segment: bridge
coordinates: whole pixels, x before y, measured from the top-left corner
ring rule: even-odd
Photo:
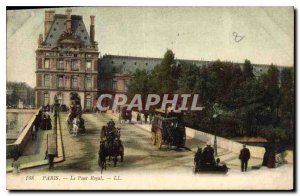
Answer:
[[[67,117],[67,113],[60,113],[60,128],[64,161],[59,161],[50,172],[68,174],[73,174],[78,172],[102,174],[98,165],[98,154],[100,138],[100,130],[110,119],[114,119],[116,123],[116,127],[121,127],[121,139],[125,148],[124,162],[118,162],[117,167],[113,167],[113,163],[108,163],[107,168],[104,172],[106,174],[136,174],[134,175],[154,174],[161,177],[161,179],[166,177],[161,174],[182,174],[184,177],[189,176],[195,179],[193,172],[194,162],[194,155],[198,147],[205,147],[207,143],[191,137],[187,137],[186,145],[185,149],[179,150],[165,146],[160,150],[151,144],[151,133],[148,129],[149,125],[139,125],[135,122],[131,124],[126,123],[120,124],[115,115],[99,113],[87,113],[82,115],[85,120],[86,134],[80,134],[76,136],[69,132],[66,121]],[[289,164],[275,169],[262,168],[255,170],[251,168],[244,178],[245,184],[240,186],[248,187],[258,182],[248,180],[252,178],[263,178],[267,175],[270,181],[266,184],[272,185],[281,183],[278,179],[278,175],[285,182],[290,182],[292,177],[293,171],[293,166]],[[218,181],[229,180],[240,181],[238,180],[244,173],[240,173],[240,163],[238,159],[238,154],[232,152],[221,148],[217,150],[222,163],[226,163],[230,169],[227,175],[222,177],[217,177]],[[41,172],[49,172],[47,165],[41,165],[28,170],[24,169],[21,173],[28,174],[41,174]],[[249,162],[249,167],[261,164],[262,159],[256,158],[251,158]],[[206,188],[211,187],[199,184],[199,188]],[[8,180],[13,178],[14,174],[8,174]],[[44,157],[44,152],[39,152],[42,160]],[[202,175],[199,182],[206,182]],[[47,145],[42,143],[41,145]]]

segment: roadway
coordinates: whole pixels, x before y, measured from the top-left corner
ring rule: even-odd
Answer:
[[[124,162],[118,162],[117,167],[113,167],[113,163],[107,165],[107,169],[103,175],[120,175],[131,180],[138,184],[132,185],[132,189],[151,189],[156,187],[160,189],[164,188],[168,189],[183,189],[187,188],[192,189],[269,189],[291,189],[293,181],[293,167],[289,164],[273,169],[269,169],[264,167],[260,169],[250,169],[245,173],[240,172],[240,167],[237,153],[236,155],[223,149],[217,149],[220,156],[221,162],[225,162],[230,168],[229,172],[225,175],[193,174],[193,164],[194,154],[198,146],[203,147],[207,144],[191,138],[187,138],[186,145],[187,149],[178,150],[165,146],[160,150],[151,144],[151,136],[150,132],[138,126],[130,124],[120,124],[115,120],[116,126],[122,128],[121,137],[125,149]],[[76,174],[89,175],[101,175],[100,169],[98,165],[98,154],[100,138],[100,129],[114,116],[106,114],[83,114],[85,120],[86,134],[75,136],[67,130],[66,119],[67,113],[61,113],[61,124],[65,161],[60,163],[55,164],[54,168],[48,174],[48,167],[44,166],[25,170],[21,172],[24,175],[29,174],[44,175],[42,174],[72,175]],[[92,184],[88,186],[83,183],[79,184],[73,183],[72,187],[76,189],[80,187],[84,189],[102,189],[96,184]],[[262,160],[252,158],[249,163],[249,167],[260,164]],[[127,184],[119,184],[117,188],[130,189]],[[54,188],[61,185],[50,183],[46,186]],[[179,177],[182,182],[181,186],[174,186],[178,181]],[[8,174],[8,180],[14,180],[13,174]],[[117,186],[110,184],[106,186],[111,188]],[[165,186],[157,186],[157,183],[163,183]],[[144,181],[136,181],[137,177]],[[63,186],[60,188],[69,188]]]

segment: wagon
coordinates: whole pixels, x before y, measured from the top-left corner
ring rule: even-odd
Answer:
[[[124,121],[126,122],[128,119],[129,123],[131,123],[132,117],[132,110],[128,110],[127,111],[128,105],[123,105],[120,109],[119,120],[120,124],[123,120]]]
[[[161,149],[162,145],[176,146],[177,148],[181,148],[185,147],[186,136],[185,127],[179,118],[175,117],[165,117],[158,115],[157,114],[154,118],[152,125],[151,132],[152,135],[151,140],[153,145],[156,145],[158,149]]]

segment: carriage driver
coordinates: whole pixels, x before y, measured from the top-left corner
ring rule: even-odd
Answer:
[[[114,128],[115,127],[115,123],[111,118],[110,120],[107,124],[109,129]]]

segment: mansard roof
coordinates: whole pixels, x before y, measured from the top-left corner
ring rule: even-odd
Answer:
[[[163,58],[143,57],[131,56],[109,55],[104,55],[100,61],[99,60],[100,66],[101,74],[110,74],[114,73],[123,74],[130,74],[131,72],[135,72],[136,69],[151,71],[155,66],[161,63],[162,59]],[[213,63],[214,61],[197,60],[179,59],[175,59],[176,64],[185,63],[196,64],[194,65],[200,66],[198,67],[206,66]],[[253,66],[253,71],[254,75],[258,76],[268,71],[269,65],[261,64],[252,64]],[[275,66],[280,70],[278,71],[282,71],[282,70],[287,67],[279,66]],[[231,62],[231,63],[236,64],[242,67],[244,63]]]
[[[54,20],[47,36],[45,39],[44,45],[52,48],[57,46],[57,43],[63,33],[64,34],[66,31],[66,15],[58,14],[54,15]],[[86,29],[85,25],[83,21],[82,16],[75,15],[71,15],[71,30],[73,34],[74,35],[80,39],[80,43],[81,47],[85,48],[89,48],[93,46],[92,45],[90,41],[90,37]]]

